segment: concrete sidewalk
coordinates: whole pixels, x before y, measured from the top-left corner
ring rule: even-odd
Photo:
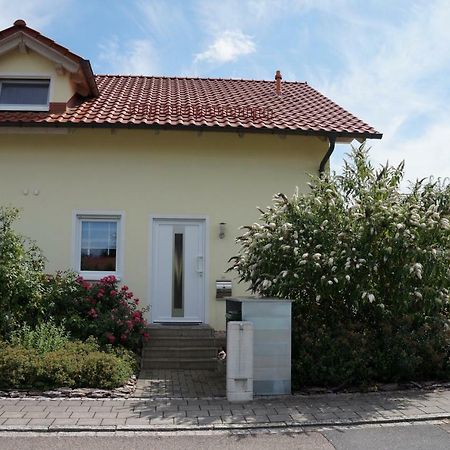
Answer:
[[[367,393],[308,395],[296,395],[273,398],[263,397],[247,403],[230,403],[223,397],[212,398],[166,398],[94,399],[0,399],[0,431],[155,431],[270,428],[289,427],[309,427],[374,423],[387,423],[450,419],[450,390],[438,391],[402,391],[383,393]]]

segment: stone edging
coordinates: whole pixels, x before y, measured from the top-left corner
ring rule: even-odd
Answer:
[[[114,398],[118,399],[129,398],[135,391],[137,383],[137,377],[133,374],[128,381],[122,386],[118,388],[110,390],[91,388],[62,388],[44,391],[34,390],[0,390],[0,398],[14,398],[18,399],[29,398],[34,398],[38,397],[43,398],[52,398],[59,399],[72,398],[81,399],[86,398],[97,399]]]
[[[137,377],[133,374],[128,381],[122,386],[112,390],[108,390],[92,388],[61,388],[53,390],[44,391],[32,390],[0,390],[0,399],[6,399],[10,398],[19,399],[72,399],[76,400],[89,399],[106,399],[115,400],[126,399],[140,401],[162,401],[186,399],[219,400],[226,399],[226,396],[183,397],[167,396],[133,396],[137,385]],[[310,388],[295,392],[291,394],[276,396],[255,396],[254,401],[266,399],[275,400],[295,397],[302,398],[314,397],[328,395],[365,395],[389,393],[426,392],[450,390],[450,382],[442,383],[433,382],[419,383],[412,382],[405,384],[389,384],[379,385],[366,391],[354,389],[344,390],[336,390],[321,388]]]

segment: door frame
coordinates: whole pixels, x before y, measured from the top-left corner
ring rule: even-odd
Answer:
[[[165,220],[169,221],[174,220],[188,220],[203,221],[204,229],[204,264],[203,279],[204,301],[203,309],[204,321],[199,323],[209,324],[209,301],[210,303],[209,293],[209,216],[203,215],[188,215],[166,214],[156,214],[152,213],[149,215],[148,236],[148,266],[149,268],[147,276],[148,281],[149,315],[149,323],[155,323],[152,316],[152,297],[154,273],[153,250],[153,238],[154,224],[156,220]],[[173,323],[177,323],[175,319]],[[182,320],[178,320],[178,322],[182,322]]]

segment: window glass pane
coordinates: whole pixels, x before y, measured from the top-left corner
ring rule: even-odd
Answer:
[[[93,221],[83,220],[81,223],[81,262],[80,269],[83,271],[116,271],[117,226],[117,221]]]
[[[47,105],[48,97],[49,83],[47,82],[42,83],[5,81],[1,82],[0,99],[0,104],[21,105]]]

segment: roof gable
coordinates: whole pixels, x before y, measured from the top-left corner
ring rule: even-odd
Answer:
[[[89,61],[84,59],[27,26],[23,20],[16,20],[13,26],[0,32],[0,57],[4,54],[18,48],[21,53],[26,53],[29,49],[52,61],[55,65],[57,70],[62,72],[66,71],[68,72],[77,92],[84,97],[94,97],[98,95],[98,89],[96,85],[94,76]]]

